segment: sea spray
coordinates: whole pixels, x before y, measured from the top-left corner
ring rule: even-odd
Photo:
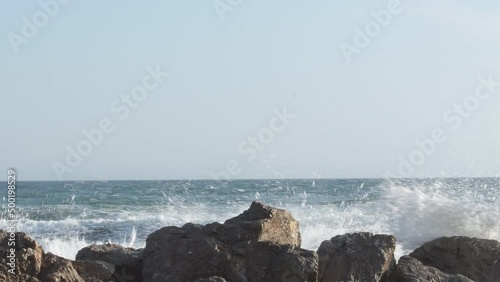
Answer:
[[[478,179],[426,179],[391,181],[380,179],[315,179],[314,187],[311,179],[297,180],[244,180],[222,181],[203,180],[181,181],[121,181],[72,183],[71,190],[59,182],[33,182],[19,183],[24,193],[19,199],[20,218],[16,229],[27,233],[43,245],[45,250],[67,258],[74,258],[78,250],[89,244],[119,243],[127,247],[143,248],[148,235],[164,226],[181,226],[188,222],[204,224],[214,222],[223,222],[247,209],[258,193],[259,200],[270,205],[288,210],[299,221],[303,248],[316,250],[322,241],[343,233],[364,231],[376,233],[394,234],[398,241],[396,256],[406,254],[425,242],[441,236],[461,235],[500,240],[500,207],[500,187],[498,178]],[[2,213],[0,229],[5,229],[6,222]]]

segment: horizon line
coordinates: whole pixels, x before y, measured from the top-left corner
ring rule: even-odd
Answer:
[[[248,178],[226,179],[200,178],[182,178],[160,179],[87,179],[47,180],[17,180],[17,182],[66,182],[64,181],[73,182],[90,181],[94,182],[117,181],[229,181],[235,181],[268,180],[382,180],[409,180],[436,179],[470,179],[493,178],[499,178],[500,176],[430,176],[428,177],[382,177],[378,178],[374,177],[337,177],[303,178]]]

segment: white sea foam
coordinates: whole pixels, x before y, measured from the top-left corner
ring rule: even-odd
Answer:
[[[453,189],[443,189],[442,185],[422,186],[402,186],[393,184],[387,186],[383,202],[388,207],[386,212],[389,216],[388,225],[390,230],[407,249],[411,250],[430,240],[443,236],[466,236],[490,239],[500,240],[500,208],[498,200],[486,202],[482,195],[470,190]]]
[[[83,248],[90,244],[85,240],[85,237],[75,236],[68,238],[51,238],[43,237],[37,240],[46,252],[50,252],[68,259],[74,259],[78,251]]]
[[[344,233],[365,231],[375,233],[394,234],[398,241],[396,255],[398,257],[411,251],[425,242],[443,236],[451,236],[458,235],[500,240],[500,194],[499,185],[484,185],[480,187],[450,187],[438,181],[429,184],[384,182],[371,190],[364,183],[357,188],[359,198],[341,203],[319,203],[313,191],[301,191],[293,194],[290,198],[277,197],[273,194],[280,192],[271,189],[254,191],[245,187],[251,200],[256,195],[264,202],[289,210],[299,222],[303,240],[302,248],[316,250],[323,241]],[[250,202],[241,192],[237,192],[222,205],[216,206],[200,197],[200,201],[192,200],[198,194],[185,190],[187,197],[165,193],[166,204],[143,209],[131,210],[109,209],[104,217],[76,219],[69,217],[60,221],[23,219],[19,221],[18,228],[32,236],[43,246],[45,250],[73,260],[78,250],[90,244],[115,243],[137,248],[144,247],[147,235],[163,226],[175,225],[180,226],[188,222],[204,224],[216,221],[221,222],[237,215],[249,207]],[[0,223],[0,228],[7,223],[3,219]],[[378,192],[377,196],[369,195],[373,191]],[[318,181],[314,187],[318,188]]]
[[[113,243],[119,244],[125,247],[143,248],[145,246],[145,242],[136,242],[136,236],[137,236],[135,227],[133,227],[129,235],[124,237],[123,240],[114,240],[110,238],[106,241],[91,241],[86,240],[85,236],[75,235],[62,238],[60,237],[50,238],[45,236],[37,240],[46,252],[50,252],[68,259],[75,259],[77,252],[81,249],[91,244],[103,244],[108,243],[115,244]]]
[[[471,189],[460,191],[451,187],[442,187],[440,183],[430,186],[404,185],[387,182],[382,188],[382,196],[374,202],[355,203],[343,206],[316,206],[308,204],[305,208],[296,206],[286,207],[300,223],[303,242],[302,246],[307,249],[316,250],[323,240],[327,240],[334,236],[352,232],[368,232],[390,234],[395,235],[398,241],[396,255],[398,257],[407,254],[424,243],[443,236],[466,236],[497,240],[500,241],[500,197],[496,196],[491,198],[496,201],[485,202],[481,194],[475,194]]]

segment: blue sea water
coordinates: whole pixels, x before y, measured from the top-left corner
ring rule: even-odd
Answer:
[[[362,231],[394,234],[398,241],[396,253],[398,257],[412,250],[427,241],[442,236],[461,235],[500,240],[500,178],[464,178],[460,179],[413,179],[393,181],[378,179],[343,179],[245,180],[220,181],[212,180],[140,181],[82,181],[60,182],[18,182],[16,195],[17,215],[16,225],[19,231],[25,232],[40,242],[45,250],[73,260],[78,250],[90,244],[111,242],[133,247],[144,247],[147,236],[152,232],[164,226],[175,225],[180,226],[188,222],[202,223],[221,222],[237,215],[249,207],[251,201],[258,200],[273,206],[289,210],[300,223],[303,248],[316,250],[321,242],[339,234]],[[7,188],[5,184],[0,184],[2,203],[0,230],[7,227]]]

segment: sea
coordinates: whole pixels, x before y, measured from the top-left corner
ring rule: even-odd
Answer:
[[[353,232],[369,232],[395,235],[397,239],[396,257],[407,254],[427,241],[443,236],[459,235],[500,240],[500,178],[446,178],[389,180],[385,179],[315,179],[237,180],[82,181],[21,181],[16,184],[16,217],[14,221],[18,231],[25,232],[40,243],[45,251],[73,260],[78,250],[91,244],[116,243],[129,247],[142,248],[149,234],[165,226],[180,226],[189,222],[203,224],[224,221],[239,214],[250,206],[252,201],[257,201],[290,211],[299,224],[302,237],[302,249],[317,250],[321,242],[337,235]],[[12,223],[7,217],[7,184],[0,184],[2,203],[0,229],[4,229]]]

